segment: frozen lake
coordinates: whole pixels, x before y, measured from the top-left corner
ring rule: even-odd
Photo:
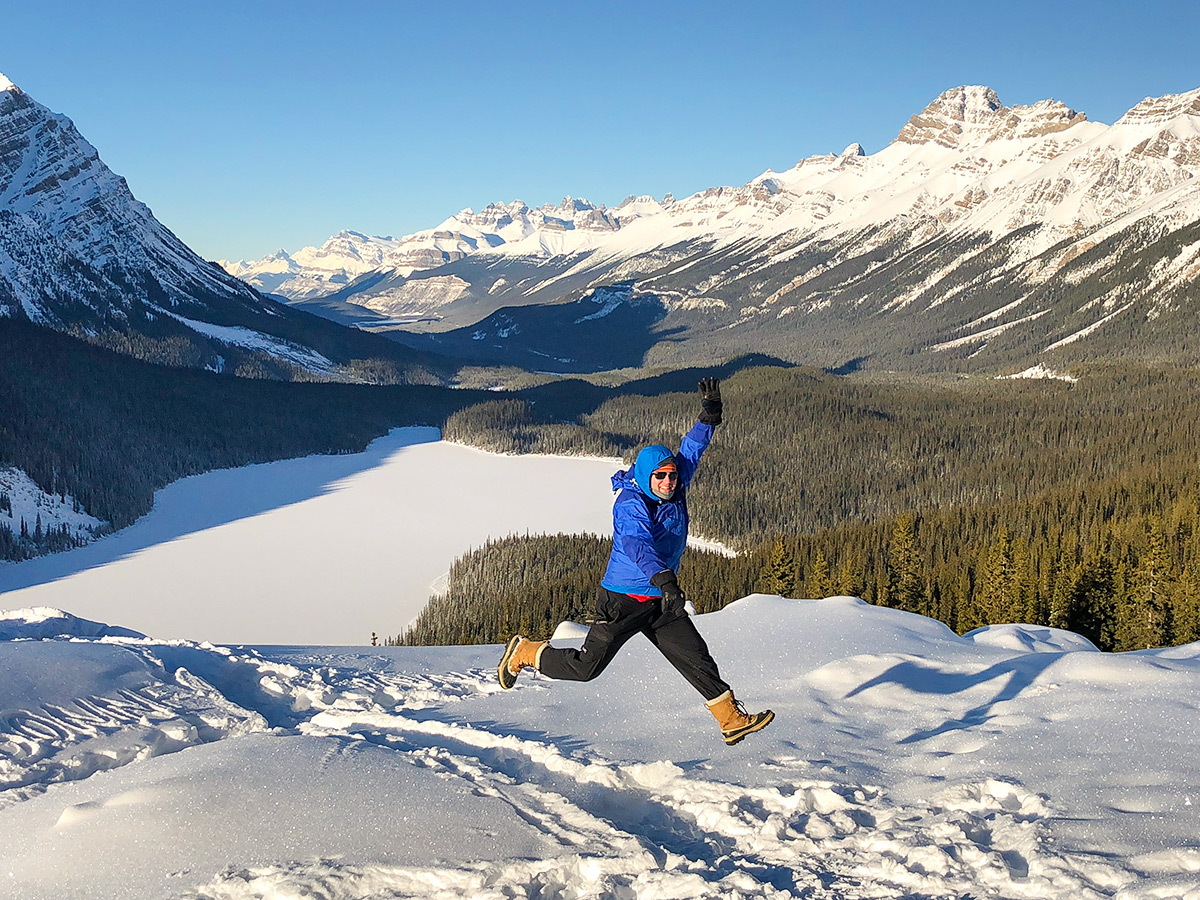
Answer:
[[[130,527],[78,550],[0,567],[0,608],[55,607],[100,621],[117,623],[157,638],[184,638],[228,644],[368,644],[373,631],[382,638],[400,632],[425,606],[433,585],[460,555],[492,538],[517,533],[611,533],[610,475],[619,467],[619,460],[498,455],[440,441],[437,428],[401,428],[375,441],[361,454],[301,458],[208,473],[181,480],[156,493],[154,510]]]

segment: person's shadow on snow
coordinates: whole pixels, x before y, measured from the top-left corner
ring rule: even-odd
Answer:
[[[916,693],[949,695],[961,692],[997,679],[1004,679],[994,696],[957,718],[948,720],[933,728],[915,732],[900,740],[900,744],[916,743],[948,732],[966,729],[986,723],[993,715],[993,708],[998,704],[1015,698],[1034,683],[1038,676],[1064,654],[1048,652],[1027,654],[1016,658],[997,663],[977,673],[946,672],[911,660],[898,663],[879,675],[865,682],[846,694],[847,699],[875,687],[885,685],[897,685]]]

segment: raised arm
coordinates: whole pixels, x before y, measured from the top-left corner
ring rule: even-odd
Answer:
[[[718,378],[706,378],[699,382],[698,387],[701,397],[701,411],[698,422],[683,438],[678,456],[681,482],[685,487],[689,485],[695,473],[700,458],[710,441],[715,428],[722,420],[723,407]]]

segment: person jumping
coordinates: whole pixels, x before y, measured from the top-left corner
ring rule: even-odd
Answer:
[[[620,470],[612,476],[613,490],[618,492],[613,509],[614,530],[612,551],[601,585],[596,618],[580,650],[549,647],[548,641],[533,641],[520,634],[511,637],[497,668],[501,687],[512,688],[522,668],[531,668],[555,680],[590,681],[602,673],[628,639],[641,632],[704,698],[729,746],[766,727],[775,716],[771,709],[749,715],[720,674],[706,644],[687,613],[684,594],[676,575],[686,544],[689,521],[686,495],[700,459],[722,419],[723,405],[717,378],[706,378],[699,383],[702,411],[697,422],[683,438],[678,454],[661,445],[646,446],[637,455],[632,471]]]

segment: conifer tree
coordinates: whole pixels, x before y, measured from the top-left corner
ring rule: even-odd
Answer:
[[[1200,639],[1200,579],[1194,564],[1185,567],[1175,583],[1172,599],[1172,638],[1175,643],[1189,643]]]
[[[1013,545],[1013,580],[1007,615],[1003,621],[1040,625],[1046,624],[1046,619],[1040,612],[1037,591],[1030,574],[1030,553],[1025,540],[1016,540]]]
[[[888,579],[885,605],[918,613],[925,612],[927,598],[923,569],[917,547],[915,529],[915,521],[912,516],[904,515],[897,521],[888,549]]]
[[[1164,540],[1156,528],[1148,535],[1148,548],[1132,571],[1127,603],[1122,608],[1120,642],[1121,648],[1131,650],[1152,648],[1165,645],[1168,634],[1168,616],[1169,560]]]
[[[837,588],[840,594],[846,596],[859,597],[864,593],[863,586],[863,580],[860,574],[861,562],[850,553],[845,552],[840,571]]]
[[[810,567],[807,575],[805,591],[808,597],[815,599],[822,599],[833,595],[834,589],[830,576],[828,563],[822,550],[818,550],[816,558]]]
[[[996,538],[985,552],[970,612],[973,627],[1002,623],[1011,621],[1011,612],[1017,588],[1012,541],[1006,527],[1001,525]]]
[[[1054,628],[1067,629],[1071,627],[1073,597],[1075,588],[1075,584],[1071,574],[1062,567],[1061,561],[1056,561],[1049,583],[1050,600],[1049,605],[1049,625]]]
[[[793,597],[795,593],[796,581],[796,565],[794,557],[783,539],[779,538],[775,541],[768,559],[767,569],[763,578],[763,593],[776,594],[785,597]]]
[[[1110,558],[1105,553],[1096,553],[1086,559],[1080,567],[1070,607],[1071,611],[1069,629],[1086,637],[1101,649],[1115,647],[1115,611],[1117,584],[1115,568]]]

